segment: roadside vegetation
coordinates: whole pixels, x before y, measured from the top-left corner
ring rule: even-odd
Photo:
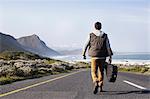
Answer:
[[[87,68],[91,68],[90,63],[79,61],[80,62],[75,62],[75,65],[78,67],[75,69]]]
[[[118,67],[120,68],[118,70],[121,72],[128,72],[137,73],[146,74],[150,74],[150,67],[147,65],[128,65],[130,66],[119,65]]]
[[[19,59],[28,60],[28,59],[32,60],[36,59],[40,59],[45,58],[40,56],[39,55],[28,52],[22,52],[8,51],[3,51],[5,52],[1,52],[0,55],[0,59],[7,60],[15,60]]]
[[[45,76],[50,75],[52,75],[62,73],[67,73],[72,70],[77,69],[84,68],[88,68],[89,66],[89,64],[88,63],[80,62],[70,63],[59,60],[52,59],[50,58],[42,57],[38,55],[26,52],[2,52],[4,53],[0,53],[0,85],[11,83],[17,81],[28,79],[31,79]]]

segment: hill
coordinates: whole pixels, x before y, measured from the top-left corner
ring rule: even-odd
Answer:
[[[17,41],[13,36],[5,34],[0,32],[0,52],[9,51],[25,51],[25,50]]]
[[[50,56],[59,55],[59,53],[52,49],[47,46],[37,35],[33,34],[34,35],[22,37],[17,39],[18,43],[22,45],[25,49],[26,50],[34,53],[40,55],[48,57]]]

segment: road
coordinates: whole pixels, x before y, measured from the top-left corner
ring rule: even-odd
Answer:
[[[105,76],[104,83],[104,92],[100,93],[100,92],[95,95],[92,92],[93,87],[91,79],[90,71],[91,70],[87,69],[86,70],[72,71],[74,72],[55,75],[48,76],[35,79],[31,79],[17,82],[10,84],[0,86],[0,99],[150,99],[150,90],[149,92],[150,86],[150,77],[145,75],[134,74],[128,73],[119,73],[118,76],[117,81],[114,83],[110,83],[108,82],[106,77]]]

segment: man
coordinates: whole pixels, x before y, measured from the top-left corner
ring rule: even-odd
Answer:
[[[94,27],[95,27],[93,32],[88,36],[88,39],[85,46],[83,50],[83,54],[82,54],[84,59],[86,59],[86,51],[88,48],[88,53],[91,58],[91,74],[94,85],[94,88],[93,92],[95,95],[98,91],[98,90],[100,86],[100,92],[102,92],[103,91],[102,86],[103,86],[104,66],[106,58],[107,57],[109,57],[109,63],[111,63],[112,59],[112,55],[113,55],[110,45],[109,40],[107,36],[107,34],[102,31],[101,32],[102,24],[100,22],[96,22],[94,25]]]

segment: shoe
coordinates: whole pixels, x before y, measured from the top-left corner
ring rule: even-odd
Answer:
[[[100,92],[103,92],[103,89],[101,85],[100,88]]]
[[[95,82],[94,84],[94,88],[93,92],[95,95],[98,91],[99,85],[98,87],[98,82]]]

